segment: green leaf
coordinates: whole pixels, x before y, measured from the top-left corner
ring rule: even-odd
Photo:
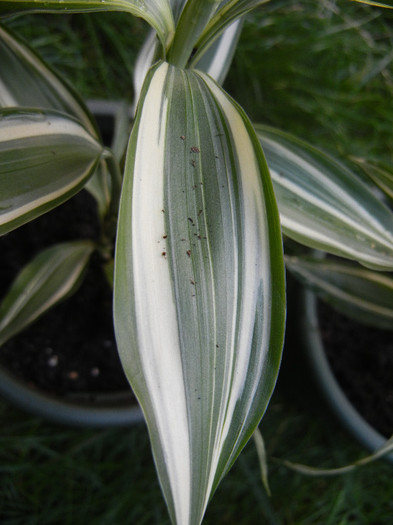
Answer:
[[[335,468],[327,469],[310,466],[286,460],[277,460],[291,470],[298,472],[304,475],[315,477],[322,476],[333,476],[346,474],[353,471],[358,468],[366,465],[393,453],[393,436],[391,436],[381,447],[371,454],[367,456],[355,461],[351,464]]]
[[[214,43],[201,58],[197,63],[195,68],[207,73],[221,85],[225,79],[234,55],[243,24],[243,20],[238,20],[229,26],[225,31]],[[156,54],[158,42],[154,32],[148,33],[148,35],[138,55],[134,70],[134,102],[132,114],[135,114],[138,101],[145,77],[148,71],[153,64],[154,58]]]
[[[13,108],[0,110],[0,231],[1,235],[52,209],[69,198],[81,189],[95,170],[103,150],[101,145],[93,138],[79,122],[63,114],[55,112]]]
[[[17,106],[58,110],[73,116],[82,122],[92,135],[98,138],[98,133],[93,119],[80,97],[57,75],[31,49],[8,30],[0,25],[0,62],[2,66],[0,70],[0,108]]]
[[[379,165],[372,163],[368,162],[364,159],[358,158],[353,159],[366,175],[370,177],[371,180],[391,199],[393,199],[393,165],[383,164]]]
[[[175,22],[177,22],[179,18],[183,8],[187,1],[188,0],[170,0],[170,2],[172,9],[173,15]]]
[[[274,188],[278,203],[283,231],[287,236],[309,247],[319,249],[357,261],[364,265],[378,270],[393,269],[393,213],[373,193],[367,186],[346,167],[320,150],[288,134],[266,126],[257,126],[257,132],[262,144],[272,176]]]
[[[100,161],[97,166],[94,175],[86,182],[85,188],[94,198],[97,204],[98,212],[100,219],[104,218],[108,211],[110,205],[111,195],[111,184],[110,177],[108,173],[107,165],[105,161]]]
[[[355,1],[357,2],[366,4],[379,7],[390,8],[392,9],[393,7],[393,3],[392,1],[388,2],[381,2],[370,0],[352,0],[350,1]]]
[[[168,46],[173,36],[174,30],[174,24],[171,6],[169,0],[0,0],[0,16],[7,16],[16,14],[22,12],[59,12],[74,13],[108,11],[121,11],[130,13],[135,16],[143,18],[147,22],[156,30],[164,49]]]
[[[194,50],[195,44],[204,30],[209,20],[217,9],[222,0],[199,0],[197,1],[188,1],[185,5],[181,13],[176,29],[172,45],[168,52],[168,61],[173,64],[179,67],[185,67]]]
[[[286,257],[286,266],[295,276],[343,314],[351,317],[362,323],[380,328],[393,330],[393,279],[390,275],[371,271],[355,265],[334,260],[302,257]]]
[[[52,109],[61,111],[77,118],[96,139],[100,138],[94,119],[87,108],[77,94],[36,55],[28,46],[18,39],[10,32],[0,25],[0,62],[3,66],[0,70],[0,107],[32,107],[42,109]],[[87,188],[92,194],[96,200],[102,216],[108,207],[110,198],[103,173],[106,167],[102,166],[88,183]]]
[[[131,109],[129,105],[125,100],[118,103],[118,108],[115,114],[114,119],[113,136],[111,144],[111,149],[119,164],[121,164],[124,158],[131,129]]]
[[[132,115],[135,115],[140,95],[146,75],[153,64],[157,49],[158,43],[154,30],[148,33],[148,34],[139,52],[135,63],[133,79],[134,95],[134,101],[132,111]]]
[[[200,58],[206,51],[206,50],[220,34],[234,22],[253,9],[258,6],[268,2],[270,0],[224,0],[219,7],[210,18],[204,29],[195,45],[196,52],[191,61],[190,64],[193,68]]]
[[[114,305],[116,338],[124,369],[140,402],[148,424],[157,470],[173,523],[192,525],[200,523],[209,498],[252,434],[264,412],[275,384],[282,347],[285,312],[284,277],[279,219],[269,174],[257,137],[242,110],[205,74],[181,69],[162,63],[153,68],[146,80],[128,150],[121,201],[115,267]]]
[[[223,84],[231,64],[241,32],[243,24],[243,20],[237,20],[230,25],[218,39],[210,46],[206,52],[195,65],[195,68],[205,72],[210,75],[213,79],[221,85]]]
[[[88,241],[77,241],[58,244],[39,253],[31,262],[26,265],[18,275],[0,305],[0,346],[40,317],[45,312],[76,291],[80,283],[92,252],[94,248],[94,244]]]
[[[268,468],[267,461],[266,450],[263,437],[258,427],[253,434],[253,438],[257,453],[258,459],[260,465],[261,479],[263,485],[268,495],[271,496],[271,493],[268,481]]]

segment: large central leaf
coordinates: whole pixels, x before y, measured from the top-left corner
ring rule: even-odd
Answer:
[[[159,477],[173,522],[183,525],[200,523],[209,498],[256,427],[265,410],[276,380],[282,348],[285,304],[282,247],[278,214],[267,167],[258,141],[243,111],[205,74],[180,69],[162,62],[148,75],[140,100],[140,108],[129,145],[120,211],[115,274],[115,324],[117,341],[124,368],[146,416]]]

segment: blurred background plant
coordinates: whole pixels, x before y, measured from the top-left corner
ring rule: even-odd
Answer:
[[[343,157],[362,155],[370,161],[393,162],[393,137],[391,132],[393,84],[393,12],[344,0],[276,0],[253,11],[246,19],[234,60],[224,86],[246,110],[255,122],[263,122],[283,129]],[[8,22],[42,57],[72,83],[85,98],[104,98],[133,100],[132,78],[135,59],[148,31],[147,25],[139,19],[117,13],[96,13],[85,15],[24,15]]]

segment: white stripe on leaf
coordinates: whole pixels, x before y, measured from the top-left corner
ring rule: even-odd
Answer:
[[[282,249],[278,216],[268,171],[257,138],[243,113],[208,76],[162,64],[152,68],[142,91],[136,124],[129,145],[121,203],[116,257],[115,286],[115,326],[120,354],[130,382],[140,401],[148,423],[157,468],[172,520],[182,525],[199,523],[211,494],[253,431],[265,409],[277,374],[282,342],[284,314]]]

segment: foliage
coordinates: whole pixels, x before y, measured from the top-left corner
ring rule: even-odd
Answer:
[[[374,271],[393,270],[393,215],[382,199],[375,196],[375,186],[323,152],[289,134],[266,126],[253,126],[243,110],[220,86],[227,73],[242,24],[231,25],[252,9],[266,2],[259,0],[152,0],[0,1],[0,14],[6,17],[17,13],[122,11],[143,18],[152,26],[158,38],[150,36],[137,61],[135,91],[138,107],[125,155],[126,131],[120,133],[112,149],[103,146],[94,121],[82,100],[44,61],[6,27],[0,26],[0,107],[0,230],[3,235],[61,204],[85,187],[96,199],[101,222],[101,236],[97,242],[59,244],[30,261],[11,286],[0,307],[0,339],[2,343],[74,291],[94,250],[100,254],[107,269],[111,267],[117,227],[114,281],[114,319],[117,342],[124,369],[145,414],[160,482],[173,524],[200,524],[209,500],[261,420],[274,388],[280,362],[285,320],[284,267],[281,228],[296,252],[311,248],[346,257],[372,269],[353,273],[358,281],[364,274],[370,291]],[[366,158],[358,160],[368,173],[379,174],[378,183],[389,199],[389,168],[371,170]],[[288,260],[290,268],[303,277],[321,275],[299,256]],[[384,305],[384,319],[391,319],[392,306]],[[55,280],[47,268],[58,267]],[[368,305],[376,319],[379,308]],[[333,281],[330,270],[322,282]],[[368,297],[379,296],[371,290]],[[120,129],[128,130],[128,121]]]

